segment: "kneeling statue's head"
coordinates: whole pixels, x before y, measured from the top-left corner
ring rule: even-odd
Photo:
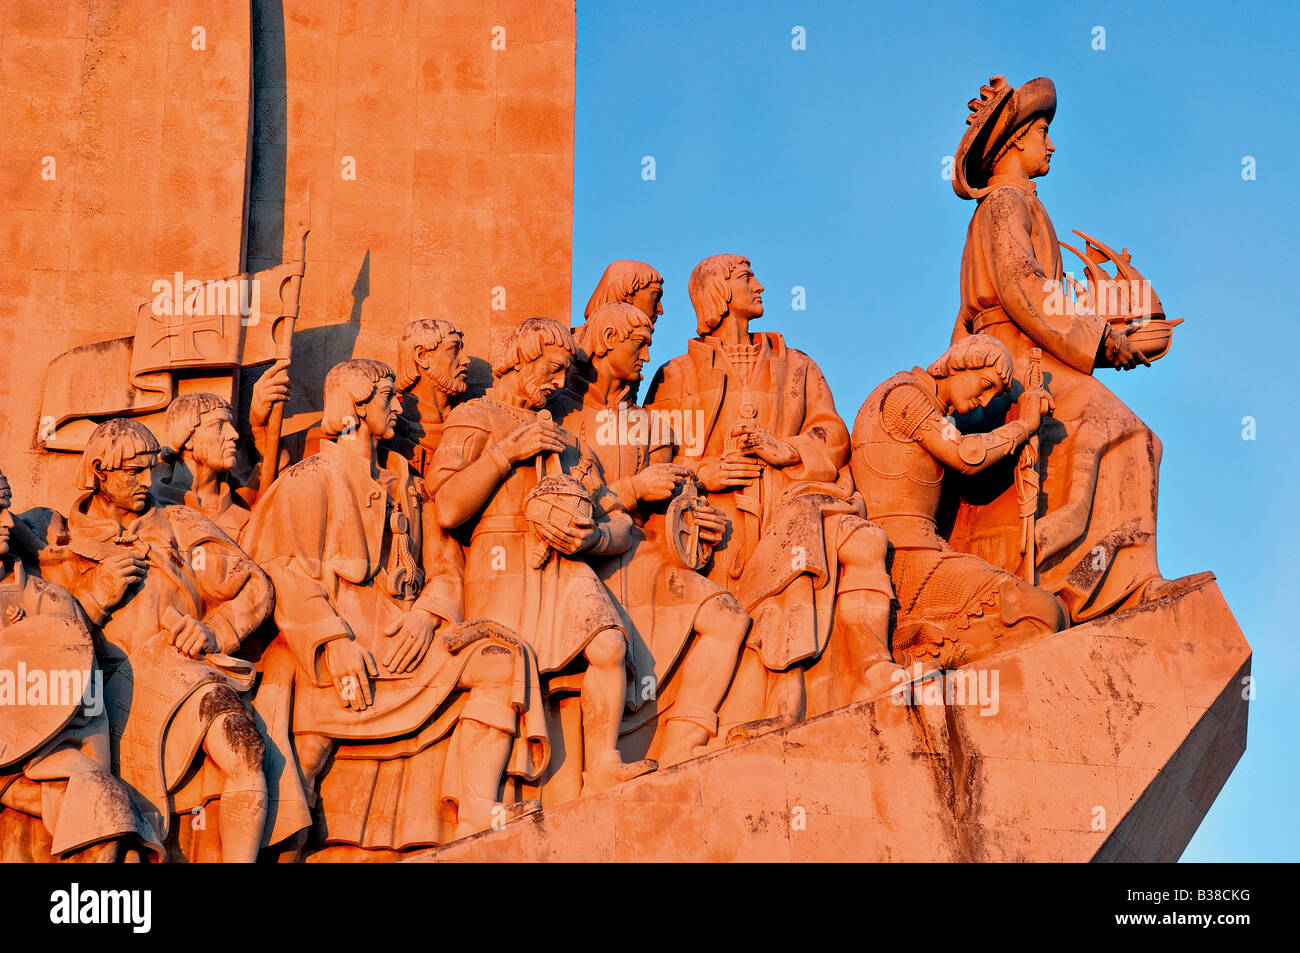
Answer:
[[[926,370],[934,380],[946,380],[952,408],[959,414],[968,414],[977,407],[987,407],[992,400],[1009,389],[1014,378],[1014,367],[1010,353],[997,339],[989,335],[975,334],[963,338],[955,343]]]

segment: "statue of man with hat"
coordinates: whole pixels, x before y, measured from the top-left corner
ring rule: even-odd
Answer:
[[[1055,403],[1054,417],[1041,427],[1042,490],[1035,528],[1036,567],[1041,585],[1061,598],[1075,624],[1173,592],[1157,566],[1155,535],[1160,441],[1093,373],[1095,368],[1130,369],[1149,360],[1129,333],[1139,328],[1093,307],[1079,307],[1062,292],[1063,266],[1057,234],[1031,180],[1047,174],[1055,147],[1047,134],[1057,103],[1054,83],[1044,76],[1014,87],[994,76],[969,105],[968,128],[956,152],[953,183],[957,196],[978,201],[969,226],[960,271],[961,303],[952,341],[974,334],[990,335],[1006,346],[1016,367],[1029,368],[1034,349],[1040,350],[1042,374]],[[949,540],[954,547],[1015,572],[1021,563],[1020,521],[1011,459],[966,484]]]

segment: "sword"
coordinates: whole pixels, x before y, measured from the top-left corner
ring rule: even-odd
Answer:
[[[1041,479],[1041,475],[1038,469],[1039,453],[1039,438],[1036,432],[1029,436],[1020,454],[1015,474],[1018,509],[1021,520],[1020,552],[1022,557],[1021,573],[1024,579],[1032,584],[1037,585],[1035,525]],[[1041,349],[1032,347],[1023,385],[1026,391],[1042,387],[1043,379],[1041,368]]]

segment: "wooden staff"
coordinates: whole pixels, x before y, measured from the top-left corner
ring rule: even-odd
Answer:
[[[277,319],[277,328],[282,334],[276,338],[276,360],[290,361],[292,354],[292,340],[299,309],[301,284],[306,262],[306,240],[310,230],[310,184],[306,194],[307,220],[300,234],[297,261],[300,266],[296,273],[284,279],[279,290],[280,314]],[[262,465],[264,473],[260,483],[263,488],[268,487],[278,476],[285,401],[277,401],[272,407],[268,421],[266,449]]]

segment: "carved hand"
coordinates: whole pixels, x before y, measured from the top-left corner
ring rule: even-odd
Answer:
[[[591,518],[581,517],[574,520],[572,527],[560,527],[555,525],[537,524],[536,528],[539,534],[557,551],[566,555],[573,555],[590,549],[596,545],[600,537],[599,529]]]
[[[91,596],[105,609],[110,609],[119,604],[129,588],[144,578],[148,567],[147,560],[128,551],[122,550],[111,554],[99,563],[89,574],[89,588]]]
[[[799,453],[791,442],[776,437],[759,428],[754,428],[749,437],[750,445],[755,455],[770,465],[776,467],[781,468],[797,464],[801,458]]]
[[[199,659],[206,653],[217,651],[218,647],[215,635],[209,627],[191,616],[173,610],[163,617],[163,626],[168,631],[170,643],[183,655],[192,659]]]
[[[289,395],[289,372],[290,360],[280,359],[256,381],[252,391],[249,415],[249,422],[252,427],[258,428],[267,427],[274,404],[286,401]]]
[[[638,500],[650,502],[666,500],[672,497],[685,480],[690,476],[690,472],[686,467],[671,463],[662,463],[649,466],[632,477],[632,486]]]
[[[335,638],[327,643],[322,653],[322,660],[325,671],[332,681],[340,696],[342,707],[362,712],[373,703],[373,692],[369,677],[379,674],[373,655],[350,638]]]
[[[1037,431],[1041,424],[1041,415],[1051,413],[1054,409],[1054,402],[1049,393],[1043,388],[1033,388],[1022,393],[1017,400],[1018,420],[1025,425],[1030,433]]]
[[[1132,369],[1140,363],[1149,366],[1150,362],[1133,348],[1128,336],[1129,332],[1121,333],[1116,332],[1113,327],[1109,327],[1105,340],[1105,349],[1106,357],[1113,367],[1124,370]]]
[[[700,532],[699,536],[702,543],[715,546],[721,542],[726,529],[726,517],[723,510],[697,502],[694,512],[695,520]]]
[[[761,462],[750,457],[732,456],[725,456],[701,466],[697,473],[699,480],[709,492],[725,492],[742,486],[761,475],[763,467]]]
[[[400,674],[414,669],[420,662],[433,640],[435,632],[442,620],[426,610],[415,609],[396,620],[385,629],[383,634],[393,639],[382,664],[393,673]]]
[[[561,452],[565,447],[563,431],[553,423],[539,420],[529,424],[522,425],[514,430],[501,441],[500,447],[512,463],[519,463],[535,457],[540,453]]]

